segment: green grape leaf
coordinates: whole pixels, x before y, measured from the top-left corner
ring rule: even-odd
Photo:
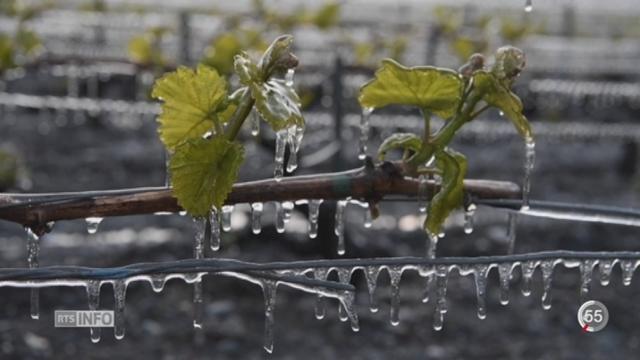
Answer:
[[[217,126],[222,126],[229,116],[227,97],[227,82],[214,69],[200,64],[195,71],[186,67],[179,67],[176,71],[166,74],[155,82],[152,92],[153,98],[163,101],[162,112],[158,119],[160,124],[159,131],[161,140],[169,150],[173,150],[179,145],[190,139],[200,138],[208,131]]]
[[[340,14],[340,5],[338,2],[330,1],[323,5],[312,17],[311,22],[319,28],[324,30],[334,26],[338,23],[339,18]]]
[[[144,65],[159,64],[164,64],[164,59],[159,50],[154,48],[151,37],[147,34],[134,36],[129,42],[127,47],[129,59],[135,63]]]
[[[12,40],[7,36],[3,34],[0,34],[0,72],[7,69],[11,68],[15,66],[14,57],[14,50]]]
[[[504,83],[498,80],[494,74],[484,71],[476,71],[473,76],[475,89],[485,94],[483,98],[486,103],[501,110],[504,114],[513,124],[518,132],[523,138],[528,139],[533,137],[531,126],[527,119],[523,114],[523,106],[521,101],[510,89],[506,87]]]
[[[221,74],[228,75],[232,73],[234,69],[234,56],[240,53],[243,47],[239,38],[232,33],[224,33],[215,39],[212,45],[205,50],[205,55],[202,61],[202,63],[214,68]]]
[[[244,158],[244,147],[239,143],[229,141],[223,137],[215,137],[210,140],[200,138],[191,140],[178,147],[170,162],[171,175],[174,195],[177,199],[179,204],[193,216],[203,216],[207,215],[212,206],[219,208],[223,205],[236,179]]]
[[[304,126],[304,120],[300,108],[300,100],[293,87],[289,86],[281,79],[274,78],[262,83],[253,83],[249,86],[251,91],[252,96],[255,100],[255,107],[261,116],[271,127],[275,132],[294,125],[299,126]]]
[[[25,55],[30,55],[34,53],[41,48],[42,44],[40,37],[34,32],[26,29],[19,29],[15,36],[15,41],[16,45],[20,48]]]
[[[436,167],[442,171],[442,184],[440,189],[430,202],[428,207],[427,218],[425,222],[425,229],[432,235],[437,236],[441,229],[446,219],[453,210],[462,205],[464,194],[464,178],[466,173],[467,163],[465,156],[451,149],[442,150],[435,153]]]
[[[457,73],[451,70],[427,66],[407,68],[390,59],[385,59],[382,63],[382,67],[376,71],[375,78],[363,86],[360,91],[359,102],[363,108],[377,108],[392,104],[416,106],[433,113],[444,119],[448,119],[453,116],[462,98],[463,82]]]
[[[414,152],[418,152],[421,148],[422,144],[422,140],[417,135],[410,133],[395,133],[385,139],[378,149],[378,157],[380,161],[384,160],[387,152],[394,149],[412,150]]]

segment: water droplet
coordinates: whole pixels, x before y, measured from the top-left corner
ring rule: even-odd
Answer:
[[[101,282],[96,280],[87,281],[86,289],[87,293],[89,310],[95,311],[99,308],[100,302],[100,294]],[[99,343],[101,336],[101,327],[91,327],[90,330],[90,338],[93,343]]]
[[[251,223],[252,231],[255,234],[260,234],[261,230],[261,217],[263,209],[263,204],[261,203],[252,203],[251,205],[252,213],[251,211],[252,216],[251,219],[252,219]]]
[[[360,131],[359,148],[359,152],[358,157],[360,160],[364,160],[366,156],[367,150],[367,146],[369,135],[369,130],[370,126],[369,121],[370,116],[374,109],[372,108],[363,108],[362,111],[360,123]]]
[[[98,228],[103,219],[102,217],[89,217],[85,219],[85,221],[87,225],[87,230],[89,234],[95,234],[98,230]]]
[[[284,173],[284,159],[286,143],[287,136],[288,134],[286,129],[277,132],[276,135],[275,161],[275,165],[274,176],[275,180],[278,181],[283,177]]]
[[[126,283],[122,280],[117,280],[113,282],[114,302],[115,306],[114,317],[114,337],[119,340],[124,338],[125,332],[125,317],[126,287],[127,287]]]
[[[320,206],[324,200],[321,199],[314,199],[309,201],[309,216],[308,214],[309,222],[309,237],[313,239],[317,237],[318,231],[318,222]]]
[[[251,112],[250,116],[251,128],[251,135],[255,137],[259,135],[260,131],[260,116],[257,110],[253,109]]]
[[[222,207],[221,222],[221,226],[223,231],[227,232],[231,230],[231,217],[234,207],[233,205],[226,205]]]
[[[428,185],[428,179],[426,175],[423,174],[419,176],[418,195],[418,203],[419,213],[422,214],[426,213],[427,208],[429,199],[428,198],[428,194],[429,190]]]
[[[525,12],[530,13],[533,9],[533,7],[532,0],[525,0],[525,4],[524,9]]]
[[[531,184],[531,175],[535,162],[535,143],[532,138],[528,138],[525,142],[525,156],[524,175],[522,187],[522,210],[526,210],[529,209],[529,203]]]
[[[345,247],[344,224],[344,214],[346,206],[348,202],[347,200],[338,200],[336,206],[335,223],[334,234],[338,236],[337,251],[337,255],[345,255]]]
[[[221,231],[220,226],[219,215],[217,209],[213,208],[210,213],[209,221],[211,229],[211,237],[210,246],[213,251],[217,251],[220,249]]]

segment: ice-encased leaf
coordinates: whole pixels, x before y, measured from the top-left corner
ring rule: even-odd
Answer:
[[[262,83],[253,82],[250,86],[252,96],[255,100],[255,105],[260,115],[271,127],[275,132],[293,126],[304,127],[304,120],[300,108],[300,100],[293,87],[287,85],[284,80],[273,78],[266,82]]]
[[[175,155],[171,158],[170,167],[172,175],[173,193],[181,206],[194,216],[206,216],[212,207],[221,208],[237,177],[238,172],[244,157],[244,149],[241,144],[229,141],[221,137],[216,137],[210,140],[200,138],[192,140],[177,148]]]
[[[433,113],[444,119],[450,118],[455,112],[462,97],[463,87],[463,82],[457,73],[451,70],[427,66],[408,68],[390,59],[384,59],[382,63],[382,67],[376,71],[375,78],[363,86],[360,91],[359,101],[362,108],[379,108],[392,104],[416,106]]]
[[[229,116],[227,98],[227,82],[214,69],[200,64],[196,70],[181,66],[176,71],[166,74],[155,82],[151,96],[164,102],[162,106],[162,112],[158,119],[160,125],[159,130],[160,138],[168,149],[173,150],[179,145],[188,140],[200,138],[217,123],[221,125],[225,123]]]
[[[247,85],[257,80],[258,72],[257,67],[247,53],[242,52],[234,57],[234,71],[238,76],[242,84]]]
[[[410,133],[397,133],[393,134],[385,139],[378,149],[378,157],[381,161],[384,160],[386,153],[391,150],[396,149],[411,150],[415,152],[419,151],[422,145],[422,140],[417,135]]]
[[[523,108],[521,100],[494,75],[485,71],[476,71],[474,74],[474,85],[477,90],[485,94],[483,99],[488,104],[501,110],[504,114],[513,124],[520,135],[526,139],[531,139],[533,135],[531,127],[527,119],[522,112]]]
[[[263,77],[271,75],[273,69],[284,65],[280,62],[288,60],[288,59],[293,41],[293,36],[289,35],[281,35],[272,42],[264,53],[259,62],[258,67]]]
[[[427,218],[425,222],[425,228],[431,235],[440,233],[442,225],[450,213],[456,208],[462,205],[464,190],[464,177],[466,173],[467,163],[465,156],[457,152],[450,149],[435,153],[436,165],[442,172],[442,185],[429,204]]]

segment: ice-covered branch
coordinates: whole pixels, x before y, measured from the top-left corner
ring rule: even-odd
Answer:
[[[389,195],[414,197],[418,196],[419,180],[405,177],[401,163],[385,162],[376,166],[369,163],[364,167],[343,172],[287,177],[280,180],[270,179],[239,183],[235,185],[227,200],[227,204],[246,203],[257,203],[271,201],[294,201],[300,199],[341,199],[350,198],[370,202],[376,202]],[[161,212],[177,212],[182,210],[169,188],[140,188],[134,189],[69,193],[35,194],[0,194],[0,219],[15,222],[29,227],[40,233],[45,232],[47,222],[60,220],[156,213]],[[489,199],[517,198],[521,196],[519,186],[509,182],[482,180],[465,180],[465,189],[474,198]],[[439,185],[431,181],[425,184],[432,190]],[[432,195],[435,191],[429,191]]]

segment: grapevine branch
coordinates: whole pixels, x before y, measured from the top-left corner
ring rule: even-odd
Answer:
[[[375,166],[369,159],[363,167],[342,172],[299,176],[286,177],[280,180],[270,179],[238,183],[234,185],[227,199],[227,204],[279,201],[293,201],[299,199],[338,199],[351,198],[375,203],[390,195],[415,197],[418,193],[419,181],[404,176],[405,171],[402,162],[384,162]],[[37,233],[46,233],[47,223],[52,221],[141,214],[148,214],[160,212],[177,212],[182,210],[170,188],[157,187],[106,191],[42,194],[0,194],[0,219],[17,223],[30,227]],[[475,199],[491,199],[518,198],[522,195],[519,186],[510,182],[483,180],[465,180],[465,191]],[[439,185],[432,181],[428,181],[427,186],[431,191],[426,191],[433,195]]]

